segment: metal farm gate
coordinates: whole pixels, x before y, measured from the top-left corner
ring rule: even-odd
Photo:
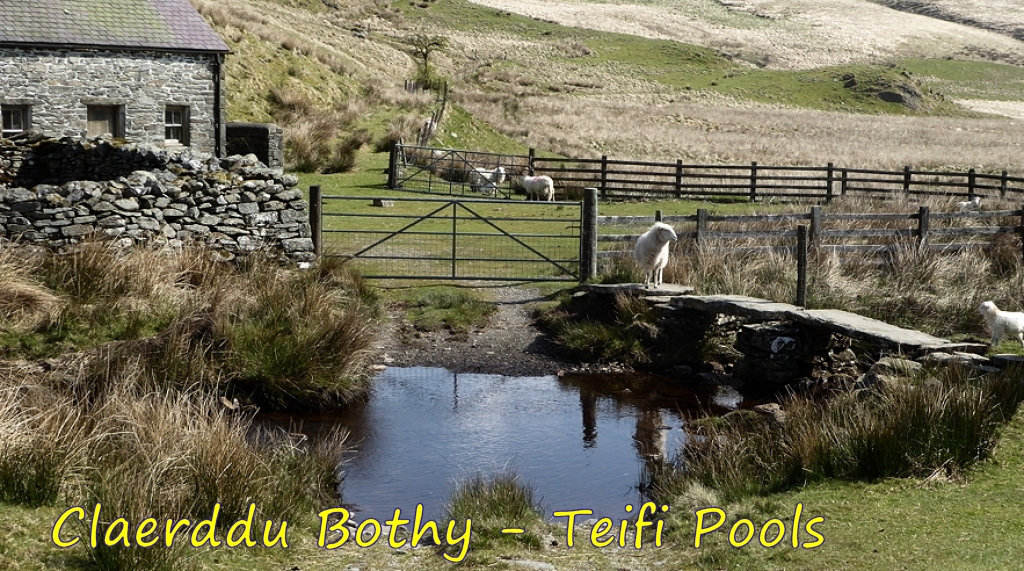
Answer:
[[[532,202],[517,200],[322,196],[315,187],[310,194],[314,236],[318,236],[323,255],[346,257],[356,261],[363,277],[381,279],[481,280],[502,281],[580,281],[581,238],[580,233],[582,202]]]
[[[473,151],[402,145],[396,145],[390,156],[388,188],[408,191],[450,195],[481,195],[508,199],[517,193],[516,178],[528,173],[529,157]],[[479,169],[489,172],[500,167],[506,171],[506,179],[499,184],[482,186],[474,183],[473,171]]]

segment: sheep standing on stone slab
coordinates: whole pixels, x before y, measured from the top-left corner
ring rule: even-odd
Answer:
[[[526,193],[527,200],[550,201],[554,201],[554,186],[553,179],[545,175],[535,176],[523,175],[522,185]]]
[[[958,210],[962,212],[977,210],[980,209],[981,197],[976,195],[967,201],[962,201],[957,203]]]
[[[471,189],[475,192],[490,195],[495,194],[500,186],[505,180],[506,175],[504,167],[500,166],[493,170],[480,167],[474,168],[469,177]]]
[[[1024,313],[1003,311],[998,308],[994,302],[986,301],[981,304],[978,310],[984,318],[992,334],[992,347],[996,346],[1004,337],[1011,336],[1015,338],[1024,346]]]
[[[639,237],[633,252],[633,258],[645,273],[644,286],[648,287],[653,281],[653,287],[659,287],[662,283],[663,270],[668,263],[670,242],[676,241],[677,237],[672,227],[662,222],[656,222],[652,227]]]

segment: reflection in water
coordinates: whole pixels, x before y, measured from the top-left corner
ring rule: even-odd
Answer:
[[[597,445],[597,396],[595,392],[587,388],[580,388],[580,404],[582,413],[583,431],[583,446],[588,449]]]
[[[530,484],[548,515],[557,510],[592,509],[595,517],[627,518],[624,505],[641,501],[638,486],[644,462],[661,459],[683,444],[683,418],[735,408],[741,399],[735,391],[724,396],[716,385],[692,385],[649,376],[506,377],[501,375],[455,374],[441,368],[387,368],[377,379],[369,399],[332,418],[303,418],[303,430],[311,435],[328,424],[341,423],[349,429],[355,449],[344,465],[343,500],[354,509],[356,520],[368,518],[388,519],[397,507],[408,515],[422,502],[425,518],[443,518],[444,505],[456,481],[480,472],[488,475],[511,467],[523,482]]]

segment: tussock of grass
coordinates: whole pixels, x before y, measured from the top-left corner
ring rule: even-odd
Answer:
[[[620,293],[615,295],[611,312],[592,313],[586,308],[578,308],[572,298],[564,299],[557,307],[549,309],[541,315],[540,322],[552,331],[562,350],[572,357],[591,362],[617,362],[632,366],[651,362],[653,343],[658,333],[653,324],[658,320],[650,307],[641,297]]]
[[[60,298],[42,283],[28,275],[24,268],[34,263],[29,259],[20,257],[11,248],[0,248],[0,323],[0,330],[18,331],[37,327],[55,320],[59,314],[62,304]]]
[[[434,331],[445,329],[454,333],[466,333],[473,327],[483,326],[497,309],[494,303],[481,299],[479,295],[472,291],[447,287],[426,289],[410,297],[407,302],[408,307],[407,314],[412,326],[421,331]]]
[[[75,475],[75,469],[80,463],[85,434],[86,423],[72,401],[65,397],[52,398],[38,385],[21,385],[11,380],[8,373],[3,373],[5,378],[0,383],[0,501],[35,506],[52,504],[62,497]]]
[[[501,544],[538,549],[541,543],[540,534],[543,529],[542,511],[534,497],[532,488],[522,482],[513,471],[508,470],[488,478],[479,473],[458,483],[452,493],[447,510],[447,519],[461,526],[468,519],[472,520],[473,530],[472,542],[475,549],[487,549]],[[505,534],[501,531],[507,528],[519,528],[527,531],[522,534]]]
[[[349,304],[345,295],[334,289],[319,276],[313,274],[291,275],[277,274],[253,283],[252,304],[244,315],[227,319],[223,334],[230,371],[257,395],[258,400],[283,406],[315,402],[343,402],[365,388],[365,377],[361,369],[368,348],[375,338],[376,331],[357,300]]]
[[[716,490],[725,501],[783,491],[809,482],[829,478],[875,480],[892,477],[925,477],[940,469],[959,472],[987,457],[995,444],[999,429],[1009,420],[1024,397],[1024,387],[1013,372],[979,378],[963,369],[950,368],[913,378],[888,381],[877,387],[843,394],[823,402],[795,396],[784,401],[786,422],[702,424],[699,436],[691,438],[672,472],[662,474],[661,492],[674,497],[696,484]]]

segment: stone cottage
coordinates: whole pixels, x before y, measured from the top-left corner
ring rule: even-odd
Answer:
[[[32,129],[57,137],[94,137],[106,134],[133,142],[154,144],[168,149],[185,146],[222,157],[226,150],[222,64],[228,48],[187,0],[0,0],[0,111],[3,137]]]

